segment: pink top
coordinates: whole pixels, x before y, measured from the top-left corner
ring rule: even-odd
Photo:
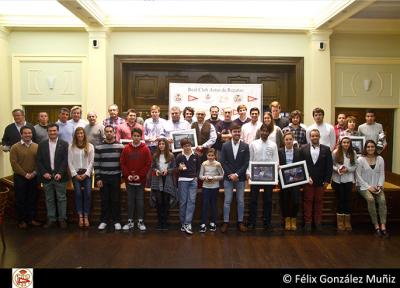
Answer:
[[[133,126],[130,126],[128,122],[125,122],[125,123],[118,125],[116,129],[116,141],[120,143],[120,139],[132,139],[131,130],[134,128],[138,128],[142,130],[142,138],[144,141],[144,130],[143,126],[136,122],[135,123]]]

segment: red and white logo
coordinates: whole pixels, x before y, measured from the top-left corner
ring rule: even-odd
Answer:
[[[33,288],[33,269],[31,268],[13,268],[12,271],[12,280],[13,288]]]

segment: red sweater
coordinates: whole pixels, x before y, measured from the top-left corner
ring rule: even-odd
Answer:
[[[126,183],[128,183],[127,177],[130,175],[138,175],[140,178],[138,182],[145,186],[146,181],[146,177],[147,173],[150,168],[152,159],[150,150],[144,143],[140,143],[139,147],[134,147],[132,143],[128,143],[124,148],[121,154],[120,160],[121,168],[124,178],[125,176]],[[131,183],[135,183],[133,180]]]

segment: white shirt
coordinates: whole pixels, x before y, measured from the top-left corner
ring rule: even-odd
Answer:
[[[159,170],[162,171],[167,170],[168,168],[168,163],[166,163],[166,160],[164,154],[160,154],[159,159]]]
[[[233,152],[234,158],[236,161],[237,154],[239,149],[240,139],[237,143],[236,145],[233,140],[231,140]]]
[[[171,121],[173,120],[168,120],[166,125],[165,128],[166,132],[166,136],[167,138],[171,137],[170,133],[174,131],[186,130],[191,129],[191,125],[185,120],[180,120],[176,122]]]
[[[320,144],[326,145],[326,146],[330,147],[331,151],[333,151],[335,147],[336,143],[336,135],[333,126],[327,123],[323,123],[320,125],[316,125],[318,124],[314,123],[307,128],[306,133],[307,142],[311,144],[310,135],[310,131],[314,129],[318,129],[320,133]]]
[[[317,162],[319,155],[320,151],[320,147],[319,145],[317,146],[310,145],[310,152],[312,160],[314,164]]]
[[[86,169],[88,170],[84,173],[89,177],[90,177],[92,173],[94,160],[94,146],[90,143],[89,142],[89,147],[87,155],[85,155],[85,153],[84,149],[79,148],[71,144],[69,145],[68,154],[68,163],[70,172],[72,177],[76,176],[79,169]]]
[[[56,148],[58,140],[58,137],[53,143],[53,141],[49,139],[49,149],[50,159],[51,169],[53,170],[55,169],[54,162]]]
[[[355,181],[355,171],[357,167],[357,156],[355,152],[354,151],[354,156],[355,162],[352,166],[349,156],[348,158],[344,152],[343,155],[343,163],[342,165],[336,162],[336,156],[337,150],[335,150],[336,152],[332,154],[333,162],[333,166],[332,181],[338,183],[346,183],[350,182],[354,183]],[[345,166],[346,167],[348,171],[340,176],[338,169],[339,170],[341,166]]]
[[[290,164],[293,163],[294,154],[294,150],[293,148],[291,149],[290,150],[285,147],[285,148],[286,164]]]
[[[258,121],[254,124],[251,122],[249,122],[243,125],[241,129],[241,141],[242,139],[245,143],[250,144],[255,139],[257,130],[262,126],[262,122]]]
[[[263,142],[261,138],[252,142],[249,146],[250,157],[250,161],[263,162],[272,162],[279,163],[279,158],[277,145],[272,141],[268,139],[264,141]],[[250,168],[247,169],[247,174],[250,175]]]
[[[374,170],[372,169],[365,158],[365,157],[358,157],[358,163],[356,171],[357,184],[355,185],[360,186],[360,190],[367,190],[369,186],[383,186],[385,181],[385,177],[384,160],[381,156],[377,156]]]

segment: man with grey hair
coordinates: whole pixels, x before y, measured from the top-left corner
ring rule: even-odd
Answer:
[[[74,129],[74,132],[77,127],[81,127],[83,128],[89,123],[81,118],[82,114],[82,110],[80,106],[73,106],[70,111],[70,115],[71,119],[67,121],[69,122],[73,125]]]
[[[15,122],[10,124],[5,128],[2,140],[2,149],[5,153],[6,152],[10,151],[12,145],[21,141],[21,137],[20,130],[23,126],[26,126],[33,129],[32,141],[36,143],[36,133],[34,128],[31,124],[26,122],[25,119],[25,114],[23,110],[21,109],[13,109],[12,114]]]
[[[109,105],[108,112],[110,116],[110,117],[107,118],[103,120],[103,126],[111,125],[114,129],[115,131],[117,127],[118,126],[122,124],[125,123],[125,119],[122,118],[118,116],[119,110],[117,105],[115,104]]]
[[[98,145],[102,144],[104,140],[105,136],[104,135],[104,127],[101,123],[97,123],[97,116],[96,112],[92,111],[87,113],[87,118],[89,122],[84,128],[85,132],[86,132],[87,140],[96,147]]]
[[[200,107],[196,112],[197,122],[192,122],[191,128],[196,129],[196,134],[198,145],[196,148],[196,152],[200,155],[200,159],[203,161],[207,160],[207,153],[208,149],[212,147],[215,143],[217,139],[216,128],[210,123],[205,121],[206,111]]]
[[[170,112],[171,118],[167,122],[165,130],[166,130],[166,136],[171,144],[172,141],[171,132],[190,129],[190,125],[186,120],[182,120],[181,117],[181,111],[179,107],[178,106],[174,106],[170,108]]]

